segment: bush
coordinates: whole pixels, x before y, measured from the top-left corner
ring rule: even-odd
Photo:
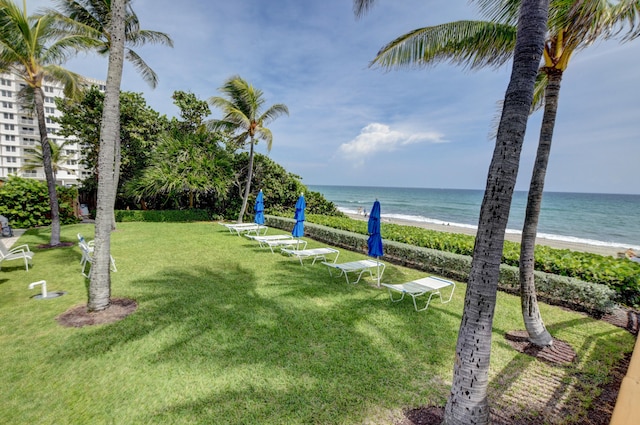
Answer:
[[[213,218],[208,211],[200,209],[189,209],[185,210],[115,210],[115,218],[117,222],[183,222],[206,221],[212,220]]]
[[[51,211],[49,203],[48,189],[45,182],[32,179],[26,179],[15,176],[11,176],[0,188],[0,214],[6,216],[11,226],[15,228],[28,228],[40,226],[46,226],[51,224]],[[78,194],[75,187],[67,188],[58,186],[56,190],[58,196],[60,220],[61,224],[72,224],[78,222],[73,206]]]
[[[568,277],[583,281],[606,285],[617,293],[616,299],[625,305],[636,306],[640,303],[640,264],[624,259],[620,259],[596,254],[572,251],[567,249],[556,249],[546,246],[538,245],[535,249],[535,270],[556,275]],[[474,236],[436,231],[410,226],[384,223],[381,230],[384,239],[436,250],[469,256],[473,254],[475,240]],[[367,235],[367,222],[349,218],[329,217],[309,214],[306,221]],[[520,243],[505,241],[502,262],[517,268],[519,264]]]
[[[585,282],[574,278],[535,271],[535,282],[538,296],[550,304],[562,305],[578,311],[585,311],[594,315],[600,315],[607,312],[613,307],[616,294],[614,290],[604,285],[591,282]],[[383,260],[461,281],[468,281],[472,256],[434,249],[421,247],[406,243],[386,240],[384,247],[385,252]],[[339,247],[366,254],[368,236],[359,232],[337,229],[313,223],[305,223],[305,234],[316,240]],[[519,273],[516,267],[502,264],[499,284],[499,288],[507,292],[519,292]],[[266,225],[286,230],[292,230],[295,221],[290,218],[266,216]],[[362,226],[366,234],[366,222],[349,219],[352,227],[358,229]]]

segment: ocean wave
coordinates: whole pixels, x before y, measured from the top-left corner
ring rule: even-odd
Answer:
[[[640,250],[640,246],[627,244],[619,242],[604,241],[589,239],[560,235],[544,233],[538,233],[536,237],[550,240],[604,247],[621,248],[627,249]],[[407,222],[435,224],[438,225],[447,225],[455,227],[470,229],[477,229],[478,226],[461,223],[444,221],[425,217],[418,215],[396,214],[382,214],[382,219],[397,220]],[[348,208],[338,207],[340,211],[346,214],[352,214],[356,215],[361,214],[363,212],[354,210]],[[515,229],[506,229],[506,233],[521,235],[522,231]]]

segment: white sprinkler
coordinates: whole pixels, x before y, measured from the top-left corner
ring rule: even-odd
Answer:
[[[65,292],[47,292],[47,288],[45,279],[40,281],[34,282],[30,284],[28,288],[32,290],[33,289],[37,287],[37,286],[41,284],[42,290],[41,294],[39,294],[32,297],[35,299],[42,299],[55,298],[65,294]]]

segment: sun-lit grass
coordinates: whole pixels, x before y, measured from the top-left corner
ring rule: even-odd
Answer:
[[[87,302],[86,282],[80,273],[80,251],[78,246],[41,251],[35,247],[50,240],[45,229],[27,231],[18,243],[28,243],[36,252],[32,271],[7,262],[0,273],[0,390],[0,424],[34,424],[332,424],[393,423],[406,408],[445,403],[450,386],[456,338],[463,307],[465,285],[460,283],[452,302],[441,306],[437,301],[426,312],[416,313],[410,300],[395,304],[370,281],[348,286],[343,278],[330,277],[324,265],[300,265],[298,261],[260,248],[254,242],[230,234],[224,227],[211,223],[120,223],[112,236],[112,252],[119,270],[112,275],[112,297],[134,298],[139,304],[136,313],[117,323],[86,328],[63,328],[54,319],[70,308]],[[555,337],[571,343],[579,355],[575,364],[567,367],[550,366],[516,352],[503,339],[504,332],[522,328],[519,299],[500,293],[496,310],[492,353],[491,396],[495,403],[516,402],[520,393],[533,394],[538,376],[553,378],[567,398],[579,398],[581,406],[574,416],[580,418],[616,360],[632,350],[634,339],[627,332],[582,315],[543,304],[543,317]],[[66,296],[49,300],[32,300],[28,283],[45,279],[50,291],[67,291]],[[398,283],[424,274],[389,264],[383,280]],[[77,231],[92,239],[93,227],[89,225],[63,226],[63,240],[76,241]],[[360,259],[363,255],[341,250],[340,261]],[[311,240],[308,247],[322,245]]]

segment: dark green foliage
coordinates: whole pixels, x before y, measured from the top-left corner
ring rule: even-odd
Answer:
[[[0,214],[8,218],[11,226],[15,228],[29,228],[39,226],[46,226],[51,224],[51,218],[47,186],[45,182],[32,179],[26,179],[14,176],[10,176],[8,180],[0,188]],[[58,186],[56,189],[59,201],[59,208],[61,224],[71,224],[79,221],[75,215],[73,206],[77,196],[77,191],[76,187],[66,188]]]
[[[208,221],[219,217],[212,217],[207,210],[199,209],[190,209],[186,210],[115,210],[115,217],[117,222],[183,222]]]
[[[536,271],[534,275],[538,296],[549,303],[563,306],[580,311],[584,311],[597,316],[609,311],[617,298],[614,290],[602,284],[584,281],[574,278]],[[449,252],[445,250],[422,247],[403,242],[392,241],[385,238],[385,252],[383,260],[446,277],[460,281],[468,281],[471,267],[471,256]],[[348,229],[337,229],[328,225],[319,225],[314,222],[322,221],[320,216],[309,215],[306,221],[312,221],[305,226],[305,234],[315,240],[363,254],[367,254],[367,238],[366,231],[367,225],[365,221],[349,219],[335,221],[346,224],[348,220],[355,223]],[[509,293],[519,293],[519,276],[517,267],[502,264],[500,268],[499,288]],[[270,215],[266,217],[267,225],[288,231],[292,229],[294,222],[292,218],[276,217]],[[383,235],[385,232],[384,226],[393,226],[385,222],[382,227]],[[397,226],[410,231],[410,226]],[[334,222],[332,217],[324,222]]]
[[[632,306],[640,304],[640,264],[627,260],[594,254],[554,248],[538,245],[535,249],[535,270],[556,275],[570,277],[584,281],[607,285],[616,291],[620,302]],[[470,256],[472,255],[475,240],[473,236],[436,231],[409,226],[403,226],[384,222],[381,230],[383,239],[405,243],[421,247]],[[331,217],[309,214],[306,221],[362,234],[367,234],[367,225],[365,221],[355,220],[345,217]],[[505,240],[502,262],[518,268],[519,260],[520,244]]]

